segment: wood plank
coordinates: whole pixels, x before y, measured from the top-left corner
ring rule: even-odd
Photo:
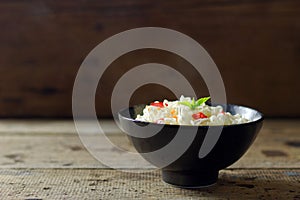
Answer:
[[[0,144],[1,148],[0,157],[0,168],[108,168],[96,160],[90,155],[82,144],[78,136],[75,132],[73,123],[70,121],[58,122],[45,121],[39,125],[38,122],[9,121],[9,123],[1,122],[0,135]],[[299,120],[290,121],[278,120],[267,120],[262,130],[254,143],[246,154],[236,163],[229,168],[298,168],[300,165],[300,150],[299,146],[300,140],[300,133]],[[101,155],[106,161],[116,168],[154,168],[150,164],[146,164],[134,156],[125,154],[120,154],[115,147],[108,146],[103,142],[105,138],[94,134],[96,130],[90,130],[88,137],[91,141],[97,141],[91,146],[97,154]],[[111,142],[126,150],[134,152],[133,148],[125,135],[119,132],[117,133],[110,133],[107,135]],[[107,121],[107,127],[111,127],[111,122]],[[57,131],[61,127],[63,131]],[[99,136],[103,139],[98,140]],[[32,131],[29,130],[32,126]],[[20,127],[27,127],[23,129]]]
[[[50,119],[0,119],[0,134],[53,134],[72,134],[77,133],[73,120],[66,120],[58,119],[60,120]],[[300,127],[300,119],[286,119],[264,119],[263,131],[282,133],[284,134],[286,132],[299,133]],[[106,134],[119,134],[120,130],[111,119],[102,119],[98,121],[105,131]],[[89,120],[82,120],[81,123],[83,123],[86,128],[86,132],[92,134],[98,133],[98,129],[93,129]]]
[[[0,66],[0,117],[7,117],[68,117],[72,116],[71,103],[71,96],[73,84],[78,68],[88,53],[100,42],[113,35],[125,30],[138,27],[151,26],[170,28],[184,33],[192,37],[204,46],[218,65],[227,89],[227,96],[230,103],[244,104],[255,107],[269,116],[300,116],[299,74],[300,58],[299,43],[300,27],[299,23],[300,17],[300,2],[296,0],[275,1],[264,1],[250,0],[244,1],[226,0],[202,0],[177,1],[167,0],[158,3],[150,0],[131,0],[125,2],[121,0],[108,1],[104,0],[94,1],[70,0],[60,1],[44,0],[31,2],[16,0],[2,0],[0,4],[0,24],[3,28],[0,33],[0,51],[1,55]],[[177,56],[165,52],[150,50],[125,55],[110,66],[110,71],[106,73],[101,82],[105,90],[99,89],[96,99],[98,103],[97,108],[99,116],[110,116],[110,95],[113,87],[119,77],[127,70],[137,64],[141,64],[145,62],[157,62],[170,65],[189,77],[192,84],[200,95],[207,95],[207,89],[200,76],[195,73],[187,62]],[[136,93],[132,103],[140,101],[146,103],[155,98],[173,97],[171,93],[164,88],[151,86]],[[113,70],[114,76],[110,75]]]
[[[161,181],[161,175],[159,171],[153,171],[149,172],[145,171],[134,171],[127,173],[114,170],[101,170],[97,169],[93,170],[77,169],[70,170],[66,169],[0,169],[0,198],[3,199],[64,199],[197,199],[201,198],[210,199],[239,199],[242,197],[245,199],[300,199],[300,193],[299,188],[300,170],[283,169],[279,170],[271,170],[267,169],[263,170],[224,170],[220,172],[219,179],[216,185],[208,188],[190,190],[175,188]]]
[[[67,120],[35,119],[0,119],[0,134],[57,134],[77,134],[76,128],[73,120]],[[120,130],[111,119],[105,119],[100,121],[101,126],[106,134],[111,134],[120,133]],[[99,130],[91,128],[92,121],[86,120],[82,120],[81,122],[86,128],[86,133],[93,134],[98,133]]]

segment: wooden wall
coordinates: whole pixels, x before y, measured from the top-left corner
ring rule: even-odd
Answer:
[[[184,33],[192,37],[205,47],[216,63],[224,79],[228,97],[228,102],[247,105],[258,109],[268,116],[286,117],[300,117],[300,91],[299,87],[300,65],[300,0],[267,0],[263,1],[255,0],[196,0],[180,1],[120,0],[65,0],[61,1],[47,0],[1,0],[0,5],[0,113],[0,117],[72,117],[71,100],[73,83],[78,69],[85,56],[99,43],[112,35],[128,29],[146,26],[156,26],[170,28]],[[100,81],[105,88],[97,91],[96,105],[99,116],[110,117],[109,100],[113,85],[124,72],[137,64],[156,61],[171,65],[191,77],[191,81],[196,88],[199,95],[207,95],[207,90],[200,76],[194,74],[188,63],[172,54],[156,50],[145,50],[131,53],[123,56],[112,64],[108,73],[115,76],[107,76]],[[164,88],[156,85],[148,85],[138,90],[132,98],[131,103],[138,103],[153,100],[154,96],[158,98],[172,97],[172,93]]]

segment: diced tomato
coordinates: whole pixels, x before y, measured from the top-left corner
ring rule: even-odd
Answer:
[[[201,112],[197,113],[196,113],[191,116],[195,119],[205,118],[208,118],[206,115]]]
[[[154,102],[149,105],[154,106],[162,108],[164,107],[163,102]]]

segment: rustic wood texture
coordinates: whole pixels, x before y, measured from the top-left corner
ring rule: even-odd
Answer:
[[[249,199],[253,200],[259,199],[263,200],[274,199],[300,199],[300,193],[299,189],[300,185],[299,179],[300,173],[299,169],[276,170],[272,169],[256,170],[221,170],[217,185],[207,188],[190,190],[175,188],[161,181],[161,174],[157,171],[151,172],[127,173],[111,170],[96,169],[92,170],[75,169],[71,170],[65,169],[23,169],[19,170],[13,169],[0,169],[0,182],[1,186],[0,199],[6,199],[23,200],[66,199],[136,199],[199,199]]]
[[[90,1],[74,0],[59,1],[45,0],[39,1],[35,0],[29,1],[5,0],[0,2],[0,24],[2,28],[0,34],[0,117],[71,117],[71,96],[73,83],[78,69],[85,56],[100,42],[112,35],[131,28],[146,26],[156,26],[174,29],[182,32],[194,38],[206,48],[213,58],[218,66],[225,82],[229,102],[247,105],[257,108],[268,116],[300,116],[300,95],[299,91],[300,57],[300,11],[300,2],[296,0],[282,0],[260,1],[255,0],[239,1],[228,0],[214,1],[207,0],[173,1],[169,0],[157,3],[149,0],[111,1]],[[161,51],[145,50],[125,55],[111,65],[110,70],[114,69],[114,75],[106,75],[100,83],[105,89],[99,89],[97,95],[97,109],[99,116],[110,116],[109,104],[111,91],[118,77],[127,70],[135,65],[151,61],[157,61],[177,68],[190,79],[191,83],[195,86],[199,95],[207,95],[207,89],[200,76],[195,74],[187,62],[175,55]],[[172,93],[164,88],[148,85],[151,95],[146,89],[137,91],[131,103],[146,102],[157,98],[172,97]]]
[[[175,188],[161,181],[161,172],[150,166],[141,166],[138,161],[116,153],[114,149],[99,143],[91,147],[98,147],[98,151],[111,161],[115,161],[116,169],[110,169],[92,157],[83,146],[80,141],[72,121],[42,120],[0,120],[0,199],[27,200],[66,199],[200,199],[299,199],[300,195],[300,133],[300,120],[266,120],[262,130],[248,152],[236,163],[225,170],[221,170],[217,184],[212,187],[201,189],[190,190]],[[123,134],[113,125],[112,121],[104,121],[100,124],[107,130],[107,135],[111,141],[125,149],[133,150],[131,145]],[[87,133],[92,141],[96,136],[97,130],[88,129]],[[87,128],[91,122],[85,121]]]
[[[87,151],[81,142],[76,132],[72,121],[2,121],[0,124],[0,144],[1,148],[0,157],[0,168],[78,168],[107,168],[107,167],[93,157]],[[300,165],[300,120],[290,120],[286,121],[280,120],[270,120],[265,123],[255,142],[244,156],[237,162],[228,168],[298,168]],[[133,156],[122,154],[116,151],[114,147],[106,145],[103,141],[105,138],[96,134],[98,131],[90,129],[89,132],[90,141],[97,141],[90,146],[97,154],[101,154],[106,159],[103,161],[109,163],[116,168],[123,169],[154,169],[151,164],[146,165],[137,158]],[[106,121],[102,123],[103,127],[107,127],[107,135],[111,142],[125,150],[135,152],[131,144],[127,139],[126,135],[113,127],[111,121]],[[87,120],[86,124],[88,128],[89,123]],[[101,137],[101,141],[95,139]],[[23,130],[19,129],[23,126]]]

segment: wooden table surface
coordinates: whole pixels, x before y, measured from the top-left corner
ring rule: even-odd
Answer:
[[[91,147],[98,154],[104,156],[106,162],[116,169],[109,168],[90,155],[81,142],[75,129],[72,121],[38,120],[0,120],[0,199],[25,199],[29,200],[52,199],[198,199],[202,198],[207,199],[300,199],[300,120],[266,120],[262,130],[254,143],[245,155],[235,164],[220,172],[219,179],[216,185],[208,188],[188,190],[173,187],[161,181],[161,172],[150,165],[140,164],[139,159],[129,157],[120,153],[110,146],[98,143]],[[108,138],[115,144],[130,151],[134,151],[125,135],[112,125],[111,121],[106,121],[102,123],[106,128]],[[88,134],[91,139],[104,136],[97,135],[97,131],[88,127]],[[90,122],[85,121],[87,128]]]

